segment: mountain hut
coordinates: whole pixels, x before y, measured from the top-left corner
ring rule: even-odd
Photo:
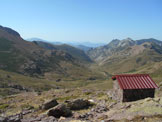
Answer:
[[[118,98],[119,101],[126,102],[134,101],[142,99],[149,97],[153,98],[154,97],[155,89],[158,88],[158,87],[152,79],[148,74],[125,74],[121,75],[116,75],[111,78],[114,80],[114,94],[116,94]]]

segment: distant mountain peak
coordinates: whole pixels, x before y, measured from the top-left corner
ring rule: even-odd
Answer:
[[[128,37],[128,38],[121,40],[123,42],[136,42],[134,40]]]
[[[0,25],[0,29],[1,29],[7,32],[12,35],[17,36],[21,37],[20,36],[20,34],[14,30],[10,28],[6,27],[4,27]]]
[[[120,40],[118,39],[114,39],[107,45],[110,47],[115,47],[119,44]]]
[[[134,41],[132,38],[128,37],[124,40],[127,40]]]
[[[127,46],[131,46],[135,44],[135,41],[132,39],[128,37],[128,38],[121,40],[117,39],[113,39],[108,45],[108,47],[113,48],[115,48]]]
[[[113,39],[112,42],[119,42],[121,40],[117,39]]]
[[[130,38],[126,38],[126,39],[121,40],[118,46],[124,47],[125,46],[130,46],[135,45],[135,41],[134,40]]]

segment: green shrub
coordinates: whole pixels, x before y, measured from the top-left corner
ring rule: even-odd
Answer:
[[[9,104],[1,104],[0,106],[0,110],[3,110],[7,108],[8,106],[9,108]]]

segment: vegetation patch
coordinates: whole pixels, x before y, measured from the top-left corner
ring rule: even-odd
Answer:
[[[0,104],[0,110],[3,110],[9,107],[9,104]]]

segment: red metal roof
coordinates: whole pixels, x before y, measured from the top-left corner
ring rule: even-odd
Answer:
[[[119,84],[121,89],[146,89],[151,88],[149,89],[154,88],[158,88],[158,87],[152,79],[148,74],[125,74],[121,75],[116,75],[112,77],[113,80],[117,79],[117,80]]]

